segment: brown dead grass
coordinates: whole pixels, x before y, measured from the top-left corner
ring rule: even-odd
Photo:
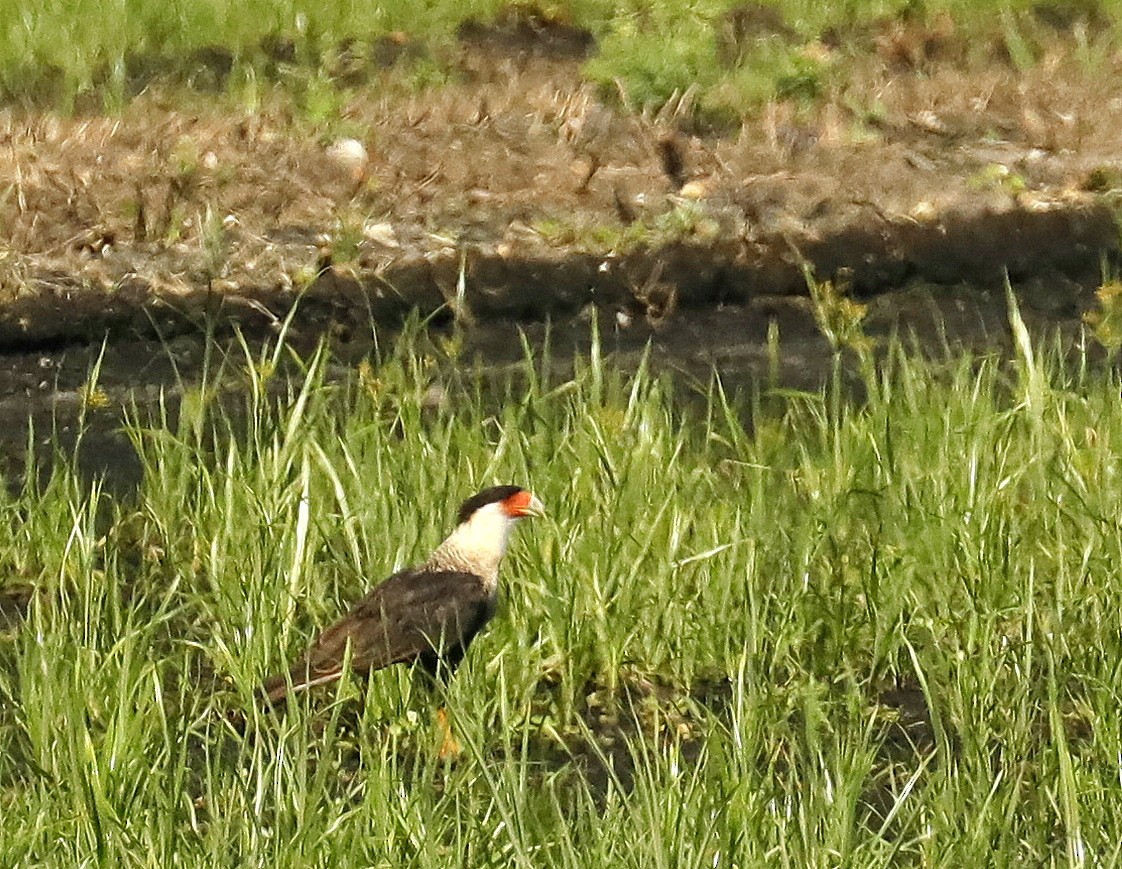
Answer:
[[[788,291],[801,252],[826,240],[891,227],[942,227],[954,215],[1092,208],[1094,198],[1080,190],[1092,172],[1117,165],[1117,130],[1122,123],[1122,60],[1091,73],[1060,50],[1024,75],[999,62],[968,70],[933,43],[919,60],[896,57],[903,32],[849,75],[846,85],[814,108],[779,101],[733,134],[697,134],[680,114],[643,117],[621,111],[582,80],[575,57],[499,50],[485,41],[465,39],[464,80],[436,91],[413,93],[390,78],[345,104],[331,124],[312,124],[290,97],[276,92],[256,112],[151,92],[131,103],[119,117],[72,118],[8,110],[0,118],[0,232],[0,297],[12,300],[39,293],[131,292],[129,299],[186,297],[203,292],[238,296],[301,289],[330,267],[333,278],[369,283],[411,262],[445,298],[454,288],[462,250],[481,246],[487,258],[555,261],[571,250],[602,256],[642,247],[688,244],[731,250],[733,260],[764,263],[759,289]],[[358,136],[370,157],[359,171],[328,156],[342,129]],[[651,269],[622,282],[639,288],[649,283]],[[784,277],[774,286],[766,281],[770,262]],[[990,239],[978,249],[986,257],[1002,250]],[[468,269],[487,292],[486,268]],[[846,268],[844,252],[832,251],[827,261]],[[576,268],[573,280],[588,281],[585,268]],[[690,219],[674,230],[679,211]]]

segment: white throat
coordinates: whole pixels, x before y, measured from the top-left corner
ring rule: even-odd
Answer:
[[[497,584],[499,565],[507,549],[510,536],[516,520],[506,513],[501,503],[497,502],[481,507],[466,521],[458,526],[428,558],[427,566],[438,569],[465,570],[481,576],[487,588],[494,588]]]

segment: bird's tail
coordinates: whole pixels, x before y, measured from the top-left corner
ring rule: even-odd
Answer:
[[[292,667],[288,672],[276,675],[265,680],[258,691],[258,699],[262,706],[280,709],[286,704],[290,695],[337,681],[343,670],[339,667],[324,671],[314,671],[307,662],[300,662]]]
[[[255,693],[255,704],[262,709],[273,709],[280,710],[286,705],[292,680],[290,674],[281,674],[265,680]],[[244,735],[249,727],[249,710],[238,708],[227,709],[223,716],[228,724],[239,734]]]
[[[258,700],[262,706],[281,709],[287,702],[290,686],[294,688],[298,687],[295,673],[282,673],[269,678],[264,681],[258,691]]]

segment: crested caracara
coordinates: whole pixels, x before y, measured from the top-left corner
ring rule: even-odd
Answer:
[[[341,677],[349,645],[351,670],[361,675],[395,664],[418,662],[435,679],[447,679],[453,674],[474,637],[494,615],[497,599],[498,569],[515,522],[525,516],[543,515],[543,505],[531,492],[516,486],[497,486],[483,490],[462,504],[455,529],[422,565],[401,570],[374,588],[335,624],[324,630],[304,655],[287,672],[265,680],[261,692],[268,705],[282,706],[290,693],[333,682]]]

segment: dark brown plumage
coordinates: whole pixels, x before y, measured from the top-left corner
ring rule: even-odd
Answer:
[[[266,680],[261,689],[264,700],[273,707],[284,703],[290,693],[333,682],[342,675],[349,649],[351,670],[362,676],[393,664],[417,662],[436,679],[448,679],[454,673],[472,640],[493,616],[496,608],[498,568],[514,523],[521,517],[542,514],[542,505],[529,491],[512,485],[489,488],[465,501],[460,510],[457,527],[423,565],[402,570],[375,587],[336,623],[325,630],[289,671]]]

